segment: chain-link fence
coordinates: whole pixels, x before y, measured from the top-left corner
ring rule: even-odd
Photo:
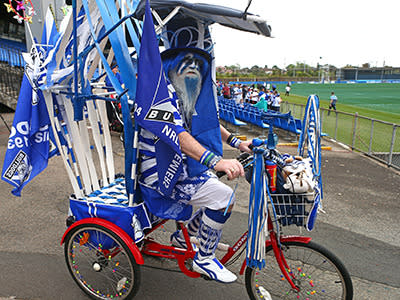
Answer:
[[[400,169],[400,124],[390,123],[361,116],[356,113],[352,114],[338,111],[331,111],[324,108],[320,108],[322,127],[322,132],[326,134],[333,139],[342,143],[350,147],[354,150],[359,151],[397,169]],[[304,116],[305,105],[289,103],[285,101],[281,103],[281,112],[291,111],[293,116],[302,120]]]

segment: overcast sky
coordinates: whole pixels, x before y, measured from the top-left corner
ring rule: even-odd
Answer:
[[[283,67],[291,63],[302,62],[314,66],[319,62],[323,64],[331,64],[337,67],[342,67],[348,64],[359,66],[364,63],[369,63],[373,66],[379,66],[386,65],[400,67],[400,0],[257,0],[253,0],[249,12],[257,14],[264,18],[272,28],[272,39],[219,26],[212,26],[212,35],[215,42],[215,53],[217,66],[238,64],[242,67],[250,67],[255,65],[271,67],[275,65]],[[207,2],[244,10],[249,0],[188,0],[192,2]]]

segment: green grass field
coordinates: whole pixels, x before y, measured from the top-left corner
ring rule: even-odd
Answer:
[[[281,94],[283,100],[293,103],[305,104],[308,96],[311,94],[317,94],[321,101],[321,107],[329,108],[329,98],[332,91],[334,91],[338,98],[337,109],[344,112],[353,113],[357,112],[360,115],[392,123],[400,124],[400,84],[391,84],[387,83],[377,84],[310,84],[302,83],[300,84],[292,84],[292,89],[289,97],[284,97],[285,89],[285,85],[278,85],[277,87]]]
[[[329,117],[326,110],[322,111],[323,123],[322,128],[323,132],[343,143],[350,145],[354,145],[355,148],[367,153],[370,151],[388,153],[391,145],[393,130],[393,125],[387,123],[377,122],[372,123],[370,119],[360,118],[357,119],[356,130],[354,133],[354,113],[369,118],[383,121],[400,125],[400,84],[293,84],[290,96],[284,96],[285,90],[285,85],[277,85],[283,100],[292,103],[305,105],[310,94],[317,94],[320,98],[320,107],[327,109],[329,106],[329,100],[332,90],[338,97],[337,110],[352,114],[338,114],[332,113]],[[400,131],[394,140],[393,149],[394,152],[400,152]],[[291,111],[296,118],[302,116],[302,111]]]

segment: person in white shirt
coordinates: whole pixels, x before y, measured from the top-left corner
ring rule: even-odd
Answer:
[[[271,106],[271,109],[278,112],[280,111],[280,104],[282,100],[281,101],[280,95],[276,89],[273,94]]]
[[[242,94],[242,90],[241,86],[240,86],[237,84],[235,84],[233,96],[233,100],[237,103],[235,104],[239,104],[243,101]]]

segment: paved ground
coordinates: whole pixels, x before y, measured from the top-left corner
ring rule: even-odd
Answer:
[[[355,299],[400,299],[400,273],[398,269],[400,261],[400,205],[399,198],[400,174],[361,155],[351,152],[328,141],[324,141],[324,145],[333,147],[331,151],[323,151],[324,207],[326,214],[319,214],[316,227],[310,234],[315,241],[331,249],[344,263],[351,273],[355,290]],[[24,189],[22,197],[18,198],[11,195],[11,187],[1,180],[0,188],[0,299],[87,299],[71,279],[65,265],[60,239],[65,229],[65,219],[68,210],[67,201],[71,188],[60,159],[56,158],[50,161],[48,168]],[[142,268],[142,285],[137,299],[237,299],[247,299],[242,277],[232,285],[224,285],[199,279],[190,279],[178,272],[176,266],[169,262],[145,258],[146,266]],[[245,228],[247,223],[247,209],[249,186],[244,180],[240,180],[237,192],[238,201],[234,213],[224,231],[223,240],[232,243]],[[0,166],[2,166],[9,133],[4,123],[0,119]],[[160,238],[167,238],[173,229],[172,223],[159,232]],[[296,149],[292,147],[280,147],[280,151],[292,153]],[[116,140],[115,145],[116,157],[121,158],[119,144]],[[240,132],[250,137],[259,134],[241,129]],[[6,121],[11,125],[12,114],[2,114]],[[235,156],[237,152],[227,149],[226,156]],[[122,170],[122,160],[117,163],[117,170]],[[231,266],[232,271],[238,271],[238,266]],[[292,142],[293,137],[280,142]],[[237,182],[228,182],[233,186]]]

